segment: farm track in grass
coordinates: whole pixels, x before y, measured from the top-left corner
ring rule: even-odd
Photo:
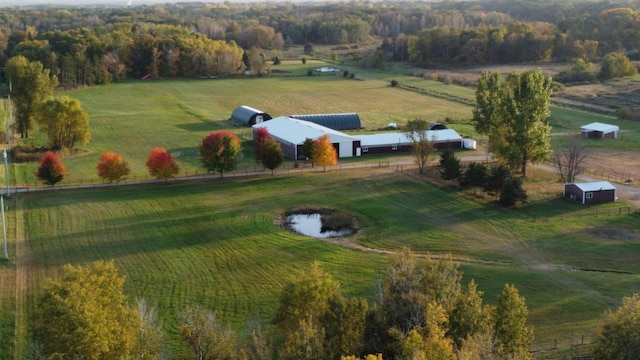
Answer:
[[[449,253],[462,261],[466,281],[474,277],[485,294],[485,301],[493,303],[505,283],[514,283],[526,298],[538,336],[545,339],[571,331],[589,333],[603,310],[640,285],[638,265],[625,261],[612,265],[610,250],[599,249],[592,255],[590,268],[616,269],[627,273],[587,273],[570,269],[589,251],[581,233],[595,226],[624,228],[637,236],[637,216],[592,218],[589,224],[552,219],[545,223],[532,223],[513,213],[471,201],[456,192],[435,187],[416,175],[389,170],[370,177],[370,172],[354,170],[281,177],[240,178],[113,188],[19,194],[31,264],[29,271],[30,302],[44,276],[57,276],[63,263],[84,264],[101,259],[114,259],[121,273],[127,277],[125,289],[130,298],[144,297],[157,308],[168,334],[176,336],[177,314],[187,305],[198,305],[217,310],[223,320],[240,330],[247,318],[258,317],[268,321],[275,311],[279,292],[286,283],[316,260],[341,283],[345,294],[374,299],[376,287],[389,260],[387,253],[407,245],[418,253],[440,255]],[[300,236],[283,229],[275,223],[278,215],[287,209],[307,205],[336,207],[354,214],[362,221],[362,231],[349,241],[356,245],[350,248]],[[625,246],[629,259],[640,254],[625,244],[610,243],[611,247]],[[574,257],[568,249],[581,246],[586,252]],[[180,343],[174,340],[171,345],[179,352],[183,351]],[[574,230],[568,233],[557,231],[567,226]],[[561,319],[553,325],[549,319]]]

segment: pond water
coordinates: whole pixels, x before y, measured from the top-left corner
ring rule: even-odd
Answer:
[[[343,229],[339,231],[329,231],[321,232],[322,222],[320,214],[317,213],[313,214],[294,214],[287,217],[290,229],[303,235],[318,238],[342,237],[351,235],[354,231],[351,229]]]

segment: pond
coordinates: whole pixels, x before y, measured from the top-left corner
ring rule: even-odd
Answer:
[[[287,217],[287,222],[290,229],[300,234],[312,237],[319,238],[345,237],[353,234],[356,230],[349,228],[345,228],[337,230],[330,230],[322,231],[322,215],[318,213],[314,213],[310,214],[292,214]]]

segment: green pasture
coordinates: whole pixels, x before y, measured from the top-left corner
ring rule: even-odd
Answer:
[[[44,277],[57,275],[64,264],[86,264],[95,260],[114,259],[122,275],[126,276],[126,292],[131,300],[142,296],[157,308],[169,338],[176,338],[177,315],[186,305],[199,305],[217,311],[224,321],[241,332],[247,319],[257,317],[267,323],[276,311],[279,290],[297,274],[316,260],[341,283],[344,295],[365,297],[372,302],[390,257],[374,251],[355,250],[291,233],[277,225],[277,216],[288,208],[308,205],[336,207],[351,213],[360,220],[362,229],[351,241],[369,248],[394,251],[406,245],[419,254],[443,255],[450,252],[462,265],[466,281],[475,278],[488,303],[494,303],[506,282],[515,284],[527,301],[540,343],[565,336],[569,331],[591,335],[603,311],[618,303],[623,296],[632,294],[640,284],[638,258],[640,250],[622,236],[639,238],[637,215],[576,216],[575,212],[599,209],[603,214],[610,206],[585,207],[556,200],[536,206],[559,209],[543,220],[531,221],[520,213],[481,204],[462,194],[433,186],[413,174],[391,170],[372,176],[364,171],[339,171],[282,177],[214,179],[189,183],[117,187],[79,191],[53,191],[18,195],[17,204],[24,214],[25,232],[31,255],[32,299]],[[175,351],[182,351],[179,342],[172,341]]]

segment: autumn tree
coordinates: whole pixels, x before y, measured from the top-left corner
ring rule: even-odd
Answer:
[[[435,137],[429,138],[429,122],[422,119],[416,119],[414,120],[408,121],[404,128],[404,134],[411,142],[414,156],[419,169],[419,173],[423,174],[426,168],[429,156],[434,150],[433,144]]]
[[[318,166],[323,166],[325,171],[327,166],[332,166],[337,164],[338,158],[337,153],[335,148],[331,142],[328,135],[323,135],[314,141],[313,152],[313,162]]]
[[[46,133],[49,139],[49,145],[54,149],[73,149],[76,143],[85,144],[90,140],[89,123],[88,114],[82,110],[81,105],[79,100],[65,96],[58,98],[50,99],[38,104],[35,118],[41,130]]]
[[[202,163],[208,172],[214,171],[220,173],[222,178],[224,172],[232,171],[236,168],[242,149],[240,141],[236,135],[229,131],[215,131],[203,138],[199,148],[199,156]]]
[[[319,263],[313,263],[310,270],[301,274],[294,280],[286,285],[281,293],[279,306],[274,321],[283,343],[279,356],[284,359],[295,359],[310,358],[306,355],[310,352],[313,358],[339,358],[340,355],[359,352],[363,343],[365,318],[367,311],[367,303],[363,300],[343,298],[340,292],[340,284],[333,279],[331,275],[320,269]]]
[[[122,155],[118,154],[114,152],[106,152],[101,155],[97,168],[98,172],[98,176],[109,182],[118,182],[124,180],[130,172],[129,164],[123,159]]]
[[[267,169],[271,170],[273,175],[275,169],[279,167],[284,161],[284,154],[282,150],[279,142],[274,139],[266,139],[262,152],[262,163]]]
[[[494,153],[511,168],[519,167],[523,177],[526,177],[527,163],[538,163],[547,159],[550,154],[550,136],[551,126],[545,122],[550,113],[549,108],[551,100],[551,78],[542,74],[541,70],[536,69],[519,74],[510,72],[503,81],[499,73],[492,73],[484,72],[479,79],[476,91],[476,106],[473,110],[473,119],[477,132],[489,136],[489,150]]]
[[[195,359],[202,360],[225,359],[232,359],[234,352],[234,333],[229,329],[224,329],[215,312],[205,310],[199,307],[187,307],[181,315],[181,323],[179,327],[181,339],[187,344],[194,353]]]
[[[48,185],[54,185],[64,179],[67,170],[64,164],[60,160],[56,154],[50,151],[46,153],[41,157],[39,166],[36,173],[37,178],[43,182]]]
[[[150,153],[146,165],[150,175],[155,177],[157,179],[166,179],[175,177],[179,172],[179,168],[172,155],[166,151],[166,149],[162,147],[155,147]]]
[[[136,335],[140,328],[140,318],[136,311],[127,306],[126,297],[123,293],[124,277],[120,277],[113,261],[109,262],[98,261],[86,266],[65,265],[60,280],[49,279],[37,301],[34,335],[47,356],[53,358],[88,359],[130,359],[136,340]]]
[[[580,136],[573,136],[570,140],[569,144],[566,148],[554,150],[552,158],[560,176],[560,180],[564,183],[573,183],[578,175],[584,172],[584,163],[589,155],[589,148],[581,140]]]
[[[57,85],[57,79],[54,75],[50,74],[50,70],[44,68],[42,63],[37,61],[30,62],[25,56],[16,56],[8,60],[5,69],[5,75],[10,83],[10,95],[14,104],[17,129],[20,133],[22,138],[28,137],[29,132],[32,128],[37,104],[42,101],[52,96],[54,90]]]
[[[270,135],[268,129],[265,127],[260,127],[256,129],[256,134],[254,142],[254,153],[256,162],[262,162],[262,155],[265,143],[269,136]]]
[[[593,354],[593,359],[597,360],[614,359],[634,359],[640,352],[640,294],[633,294],[632,296],[624,297],[620,306],[616,310],[605,312],[602,322],[597,331],[596,344]]]
[[[533,339],[533,328],[527,325],[528,311],[524,297],[520,296],[516,286],[507,284],[504,288],[502,293],[499,297],[495,313],[495,325],[493,334],[495,351],[502,358],[510,357],[516,359],[531,359],[529,348]]]
[[[633,76],[637,74],[637,69],[630,61],[628,57],[621,52],[614,52],[608,54],[604,57],[600,71],[598,77],[603,80],[608,80],[628,76]]]

